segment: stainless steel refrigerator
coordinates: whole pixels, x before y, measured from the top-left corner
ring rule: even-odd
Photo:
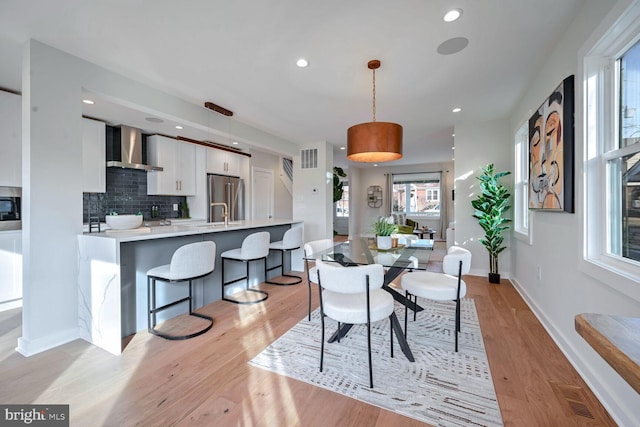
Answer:
[[[224,210],[222,206],[211,206],[211,203],[226,203],[228,208],[229,221],[233,221],[244,220],[244,185],[243,180],[237,177],[213,174],[208,174],[208,201],[207,205],[209,205],[208,222],[217,222],[224,221],[223,214]]]

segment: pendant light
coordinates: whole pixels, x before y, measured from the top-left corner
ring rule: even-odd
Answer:
[[[368,62],[368,68],[372,70],[373,74],[373,121],[354,125],[348,129],[347,155],[347,159],[357,162],[383,162],[395,160],[402,158],[402,136],[403,130],[401,125],[394,123],[376,121],[376,99],[375,70],[379,68],[381,64],[379,60],[372,60]]]

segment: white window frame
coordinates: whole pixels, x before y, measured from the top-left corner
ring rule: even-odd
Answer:
[[[576,114],[582,114],[584,126],[576,129],[576,141],[583,141],[583,160],[584,170],[581,208],[584,213],[582,224],[583,257],[579,266],[582,271],[622,293],[640,301],[640,263],[608,253],[611,225],[609,217],[611,203],[606,196],[610,185],[606,162],[611,158],[618,139],[618,78],[616,61],[640,39],[640,9],[632,4],[615,19],[611,19],[608,27],[602,30],[600,39],[584,47],[580,54],[582,61],[578,75],[583,78],[577,80],[576,94],[585,94],[582,103],[576,103]],[[619,149],[614,155],[619,156],[624,149]]]
[[[514,148],[515,156],[514,162],[515,166],[514,175],[514,237],[527,243],[532,246],[532,241],[530,229],[530,212],[528,206],[529,168],[529,147],[528,124],[526,120],[516,132],[514,138],[515,150]]]
[[[438,202],[441,208],[444,200],[440,198],[444,193],[444,186],[443,177],[441,172],[414,172],[416,173],[392,174],[392,186],[399,184],[396,180],[409,181],[413,180],[417,181],[425,179],[437,179],[439,183],[437,190],[433,189],[432,191],[436,192]],[[391,208],[393,213],[403,214],[411,218],[421,218],[427,220],[440,220],[442,216],[442,209],[439,210],[438,214],[431,215],[423,212],[413,212],[411,206],[410,190],[405,193],[405,207],[404,211],[396,211]],[[431,201],[435,201],[432,198]]]
[[[349,219],[349,214],[344,215],[344,214],[338,215],[338,208],[340,207],[344,208],[345,200],[345,192],[349,198],[350,197],[349,184],[348,180],[340,180],[343,184],[343,190],[346,186],[346,190],[343,193],[341,199],[335,203],[334,216],[336,218],[342,218]],[[346,199],[347,211],[350,212],[350,198]]]

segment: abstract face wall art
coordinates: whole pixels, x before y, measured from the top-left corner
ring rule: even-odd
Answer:
[[[561,83],[530,118],[529,123],[529,151],[530,155],[529,180],[529,209],[574,212],[574,173],[573,156],[574,142],[573,119],[573,91],[574,79],[571,75]]]

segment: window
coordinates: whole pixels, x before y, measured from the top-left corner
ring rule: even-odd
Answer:
[[[393,174],[392,205],[392,212],[398,214],[404,214],[408,216],[440,218],[441,188],[441,173],[433,173]]]
[[[514,213],[515,211],[514,226],[515,236],[527,240],[530,244],[528,197],[529,150],[528,141],[528,127],[526,121],[517,131],[515,137],[515,169],[514,178],[515,182],[514,195]]]
[[[640,261],[640,162],[640,118],[636,113],[640,114],[640,44],[637,43],[616,60],[615,68],[616,92],[619,97],[616,125],[617,136],[603,154],[607,160],[608,196],[610,202],[608,223],[610,223],[607,253],[636,261]]]
[[[640,164],[640,68],[640,10],[636,7],[629,7],[600,39],[592,45],[583,62],[583,78],[584,88],[576,87],[576,93],[584,89],[584,168],[584,227],[583,234],[585,263],[581,264],[582,270],[626,295],[635,295],[640,277]]]
[[[343,191],[342,198],[335,204],[336,208],[335,217],[349,217],[349,187],[346,181],[343,185]]]

